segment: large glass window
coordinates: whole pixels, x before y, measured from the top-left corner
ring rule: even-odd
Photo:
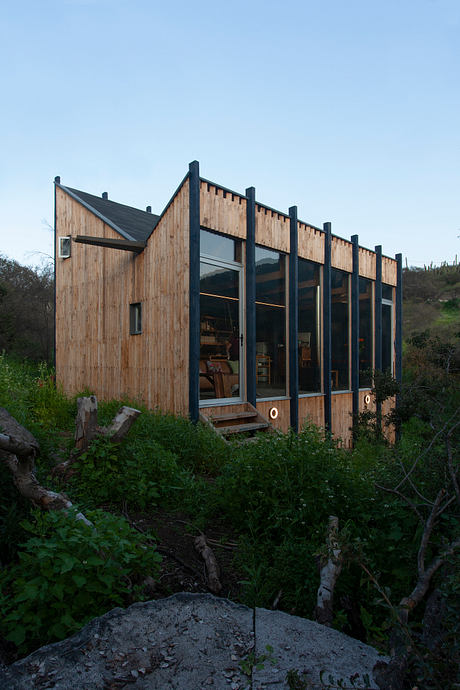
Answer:
[[[313,262],[299,258],[298,263],[298,360],[299,382],[299,393],[309,393],[321,391],[320,316],[320,266]]]
[[[221,235],[202,229],[200,231],[200,251],[201,255],[211,256],[225,261],[234,262],[241,262],[241,242],[229,237]]]
[[[382,370],[387,371],[391,374],[393,374],[393,288],[388,285],[382,285]]]
[[[256,386],[258,398],[282,396],[286,395],[286,320],[285,277],[285,256],[280,253],[257,246],[255,251],[256,273]]]
[[[371,387],[372,383],[373,353],[373,334],[372,303],[372,281],[361,277],[359,279],[359,388],[366,388]]]
[[[331,274],[331,380],[332,390],[349,390],[349,274],[340,270],[332,268]]]
[[[243,335],[241,313],[241,267],[238,263],[238,259],[241,254],[241,241],[201,230],[200,239],[201,250],[200,273],[200,400],[204,401],[213,399],[240,398],[242,393],[240,385]]]

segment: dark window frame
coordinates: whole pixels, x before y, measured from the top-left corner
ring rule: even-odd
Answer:
[[[142,302],[137,302],[133,303],[130,303],[129,317],[130,325],[130,335],[135,335],[142,334]]]

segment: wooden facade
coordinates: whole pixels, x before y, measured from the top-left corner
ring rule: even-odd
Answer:
[[[353,406],[352,343],[360,340],[351,316],[351,288],[340,309],[348,315],[346,328],[348,379],[339,391],[338,371],[324,360],[326,339],[322,302],[328,294],[323,283],[327,256],[324,230],[297,220],[297,246],[293,248],[295,262],[305,261],[316,281],[318,337],[292,350],[300,356],[315,346],[318,351],[317,369],[321,371],[315,391],[291,396],[289,388],[293,381],[288,355],[290,333],[297,334],[295,314],[299,307],[288,287],[290,261],[292,217],[259,203],[250,204],[247,194],[238,193],[204,179],[192,180],[199,168],[195,162],[160,217],[152,216],[150,231],[148,214],[104,200],[102,206],[95,197],[64,186],[57,177],[55,186],[56,248],[56,373],[66,392],[72,394],[88,389],[103,399],[125,398],[196,419],[198,411],[216,414],[231,409],[236,413],[247,399],[246,394],[254,383],[257,410],[267,419],[274,408],[278,414],[271,424],[286,432],[293,418],[292,411],[295,405],[299,427],[308,421],[325,426],[325,401],[329,400],[331,417],[329,427],[333,435],[349,446]],[[217,342],[224,348],[224,336],[216,337],[215,320],[200,305],[200,294],[216,301],[219,295],[200,289],[200,233],[204,232],[235,241],[235,261],[216,259],[214,270],[209,253],[203,258],[205,269],[215,284],[219,271],[232,270],[241,282],[238,297],[223,296],[221,304],[240,301],[238,333],[241,343],[239,366],[231,369],[221,353],[213,357],[210,343]],[[250,297],[256,282],[271,278],[256,278],[253,255],[245,247],[255,240],[255,247],[276,253],[278,282],[284,280],[285,303],[269,305],[278,319],[285,318],[285,332],[276,352],[268,352],[251,322],[257,305],[266,306],[267,298]],[[359,246],[357,275],[372,282],[372,364],[377,351],[376,338],[381,338],[381,282],[385,285],[386,302],[392,292],[391,366],[394,373],[399,349],[396,303],[399,292],[397,261],[377,253]],[[344,295],[354,270],[353,242],[331,235],[330,266],[342,280]],[[275,370],[275,354],[282,363],[277,364],[284,387],[282,394],[264,395],[264,384]],[[123,227],[125,217],[133,223],[138,216],[142,221],[145,233],[141,237]],[[129,322],[136,305],[141,305],[142,327],[133,333]],[[59,257],[60,239],[71,238],[70,256]],[[356,392],[360,411],[368,405],[365,387]],[[102,240],[115,240],[126,237],[123,249],[105,246]],[[224,385],[218,390],[212,372],[217,371]],[[332,383],[324,379],[324,369],[331,372]],[[312,338],[309,331],[298,336]],[[340,286],[331,290],[340,296]],[[255,224],[252,241],[250,223]],[[304,282],[311,291],[313,282]],[[230,327],[226,339],[231,340]]]

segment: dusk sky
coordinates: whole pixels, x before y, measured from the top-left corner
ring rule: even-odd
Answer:
[[[331,220],[333,233],[345,238],[358,233],[361,246],[371,248],[380,243],[386,256],[401,252],[405,263],[416,266],[460,259],[460,0],[349,0],[301,1],[163,2],[140,0],[52,0],[7,2],[1,3],[0,42],[1,74],[0,147],[0,254],[36,266],[44,255],[52,254],[53,178],[60,174],[62,183],[98,195],[106,190],[111,200],[160,213],[187,171],[190,160],[199,160],[201,176],[240,192],[255,185],[257,200],[283,212],[297,204],[299,219],[319,226]]]

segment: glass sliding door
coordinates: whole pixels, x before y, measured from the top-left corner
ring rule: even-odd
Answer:
[[[211,233],[202,230],[206,241],[202,242],[202,246],[215,254],[230,255],[230,261],[202,254],[200,265],[200,402],[225,399],[239,400],[242,396],[242,373],[243,321],[241,315],[242,274],[240,265],[233,261],[235,255],[234,246],[238,243],[232,239],[215,235],[208,237]]]
[[[286,396],[286,306],[285,273],[285,255],[278,252],[256,246],[255,254],[256,272],[256,390],[258,398],[266,398]]]

